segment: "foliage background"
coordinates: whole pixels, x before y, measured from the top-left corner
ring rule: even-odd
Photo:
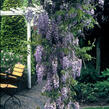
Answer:
[[[5,49],[4,48],[8,50],[13,51],[15,53],[21,53],[25,54],[24,53],[26,49],[25,50],[25,46],[24,42],[26,41],[26,25],[25,20],[23,16],[3,16],[1,22],[1,35],[0,39],[1,43],[1,50]],[[3,4],[3,10],[9,10],[11,8],[21,7],[22,5],[20,1],[21,0],[5,0]]]
[[[2,69],[4,66],[6,71],[9,67],[14,67],[12,66],[18,62],[22,62],[20,63],[26,64],[27,48],[27,44],[26,39],[27,35],[26,28],[27,30],[26,25],[26,24],[24,16],[3,16],[2,15],[0,28],[1,32],[0,41],[1,43],[0,48],[1,52],[0,55],[1,61],[1,65]],[[11,9],[9,8],[13,8],[22,7],[22,3],[21,0],[4,0],[6,1],[2,2],[2,10],[4,10],[5,11]]]

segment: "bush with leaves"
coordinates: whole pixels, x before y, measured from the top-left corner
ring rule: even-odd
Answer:
[[[24,55],[26,52],[26,44],[23,42],[26,41],[26,25],[25,20],[23,16],[3,16],[1,22],[1,35],[0,39],[1,45],[1,50],[5,49],[10,50],[10,51],[15,53],[22,54]],[[5,0],[3,4],[3,6],[2,10],[6,11],[7,9],[9,12],[10,8],[15,8],[20,7],[22,6],[22,2],[19,0]]]
[[[107,69],[101,72],[100,78],[103,80],[108,80],[109,82],[109,68],[107,68]]]
[[[75,85],[75,90],[78,96],[75,97],[77,97],[76,100],[77,98],[80,102],[85,103],[100,102],[98,103],[102,102],[99,100],[103,100],[107,102],[108,102],[109,94],[109,81],[102,81],[100,82],[99,80],[98,82],[93,84],[94,83],[85,83],[87,84],[83,83],[79,83],[76,87]]]
[[[78,96],[77,95],[77,99],[80,100],[78,101],[82,103],[95,102],[97,101],[97,97],[96,99],[94,89],[94,84],[90,83],[85,83],[87,84],[82,83],[78,83],[78,84],[75,88],[75,90]]]
[[[100,98],[108,98],[109,96],[109,81],[104,81],[102,82],[98,82],[95,84],[95,88],[96,96]]]
[[[0,58],[1,62],[0,60],[0,66],[1,72],[10,72],[11,74],[12,69],[16,63],[20,62],[23,63],[22,58],[22,56],[18,54],[13,53],[7,50],[2,50],[0,54]]]
[[[91,62],[93,61],[86,62],[88,61],[86,61],[84,66],[82,68],[80,77],[77,79],[79,82],[86,83],[95,83],[99,80],[100,76],[98,72],[97,73],[95,66],[94,68],[94,63]]]

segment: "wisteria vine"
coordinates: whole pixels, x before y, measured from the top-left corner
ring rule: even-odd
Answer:
[[[36,62],[36,69],[37,79],[38,83],[40,83],[45,75],[46,75],[47,79],[47,81],[46,85],[42,88],[42,93],[46,95],[50,98],[47,102],[44,107],[44,109],[70,109],[70,108],[74,103],[74,99],[75,93],[73,89],[76,83],[76,78],[80,76],[81,69],[82,65],[82,60],[76,54],[75,47],[79,47],[79,41],[77,35],[82,32],[82,28],[87,25],[91,23],[90,19],[86,18],[81,14],[87,14],[90,16],[94,14],[94,10],[90,10],[93,8],[91,7],[88,12],[88,10],[87,10],[79,4],[76,3],[76,7],[78,7],[78,8],[77,12],[75,8],[74,8],[68,7],[72,5],[67,3],[65,5],[64,1],[60,6],[60,12],[59,10],[57,15],[57,13],[49,15],[46,11],[40,14],[38,18],[38,20],[34,19],[34,23],[37,24],[38,30],[38,34],[40,35],[41,43],[38,44],[36,48],[34,56],[35,56]],[[52,10],[57,6],[55,5],[54,5],[52,1],[50,2],[44,2],[44,4],[50,3],[51,7],[52,7],[51,12],[55,12]],[[69,22],[70,20],[70,23],[66,23],[66,21]],[[77,18],[77,20],[73,19]],[[78,26],[79,24],[80,28]],[[75,34],[76,31],[76,36]]]
[[[78,46],[78,41],[76,37],[76,40],[71,32],[65,33],[65,34],[64,38],[59,32],[58,25],[56,21],[54,19],[50,21],[48,15],[44,13],[42,13],[39,17],[38,21],[38,25],[39,33],[41,37],[46,39],[48,43],[50,49],[54,50],[53,51],[47,54],[46,54],[45,47],[43,44],[36,47],[36,51],[34,55],[37,63],[36,67],[37,79],[37,80],[39,84],[42,80],[44,75],[47,75],[47,82],[45,86],[42,90],[43,93],[48,93],[53,90],[57,90],[56,91],[59,96],[53,101],[55,103],[51,103],[51,100],[45,104],[45,109],[64,109],[64,107],[68,106],[71,101],[69,97],[70,89],[68,85],[66,85],[70,83],[70,79],[72,79],[74,82],[77,76],[78,78],[80,75],[82,63],[82,60],[77,57],[73,51],[73,50],[67,53],[69,54],[65,54],[63,49],[67,48],[67,46],[70,50],[70,45],[75,46],[73,45]],[[44,61],[48,61],[49,65],[44,65]],[[47,59],[45,60],[43,59],[44,56]],[[66,105],[65,105],[64,101],[67,101]],[[59,70],[58,67],[61,66],[61,67]],[[46,55],[48,55],[50,56],[46,56]],[[69,83],[66,82],[69,81]],[[44,53],[45,55],[43,55]],[[60,48],[61,47],[63,48]]]

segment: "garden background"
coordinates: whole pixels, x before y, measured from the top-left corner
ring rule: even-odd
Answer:
[[[109,63],[108,54],[109,56],[108,48],[109,50],[108,41],[108,37],[109,15],[109,1],[107,0],[102,1],[102,0],[93,1],[89,0],[67,0],[63,1],[59,0],[50,0],[46,1],[42,0],[23,0],[25,1],[19,0],[0,0],[0,9],[4,10],[8,10],[11,8],[21,7],[30,6],[35,6],[32,4],[42,5],[46,11],[47,14],[41,15],[39,17],[34,23],[34,25],[32,28],[31,49],[32,47],[32,82],[34,86],[34,81],[42,79],[41,73],[40,76],[35,65],[41,62],[37,58],[37,54],[35,55],[38,45],[42,45],[46,48],[44,48],[47,52],[42,54],[43,58],[45,53],[48,57],[44,58],[43,62],[50,70],[51,66],[50,59],[48,58],[52,54],[51,60],[55,58],[54,62],[58,59],[54,56],[56,55],[61,58],[60,54],[57,54],[61,51],[59,47],[61,41],[66,40],[62,37],[67,35],[68,33],[70,37],[62,50],[63,54],[67,56],[72,49],[76,52],[75,53],[78,58],[82,59],[82,67],[80,76],[77,76],[72,82],[71,87],[70,87],[72,91],[71,95],[73,101],[77,101],[81,104],[102,105],[109,105]],[[11,72],[10,68],[14,66],[15,63],[20,62],[26,65],[27,49],[27,44],[31,42],[26,41],[26,22],[24,16],[17,16],[1,17],[0,15],[0,29],[1,33],[0,40],[1,44],[0,46],[1,54],[0,52],[1,63],[0,67],[2,72],[7,72],[5,71]],[[56,89],[57,93],[53,91],[49,94],[48,92],[43,94],[51,98],[55,101],[59,94]],[[52,29],[47,33],[49,37],[46,41],[45,35],[48,30],[46,30],[47,26],[47,22],[48,20],[47,15],[51,21]],[[73,44],[74,43],[71,39],[72,37],[79,39],[79,44]],[[61,71],[59,66],[58,72],[60,72],[59,77],[65,73],[66,69]],[[25,70],[25,76],[24,80],[26,81],[27,74]],[[44,74],[43,80],[49,77]],[[66,105],[68,100],[64,101]],[[46,25],[42,26],[41,22]],[[74,47],[70,47],[72,43]],[[68,3],[68,6],[64,5]],[[59,60],[60,64],[62,62]],[[49,32],[52,31],[52,33]],[[52,37],[52,39],[49,38]]]

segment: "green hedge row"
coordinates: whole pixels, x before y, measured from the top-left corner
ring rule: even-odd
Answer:
[[[98,81],[98,82],[94,84],[92,83],[85,83],[87,84],[83,83],[78,83],[78,84],[75,88],[77,95],[77,99],[81,102],[87,102],[85,103],[90,102],[99,102],[101,100],[106,100],[104,101],[109,102],[109,81]]]
[[[25,54],[26,52],[26,44],[24,43],[26,40],[26,25],[24,16],[2,16],[1,23],[1,38],[0,36],[1,47],[0,49],[3,50],[5,49],[18,54]],[[2,10],[10,10],[10,8],[14,8],[21,7],[22,5],[22,4],[21,0],[5,0],[2,7]]]

